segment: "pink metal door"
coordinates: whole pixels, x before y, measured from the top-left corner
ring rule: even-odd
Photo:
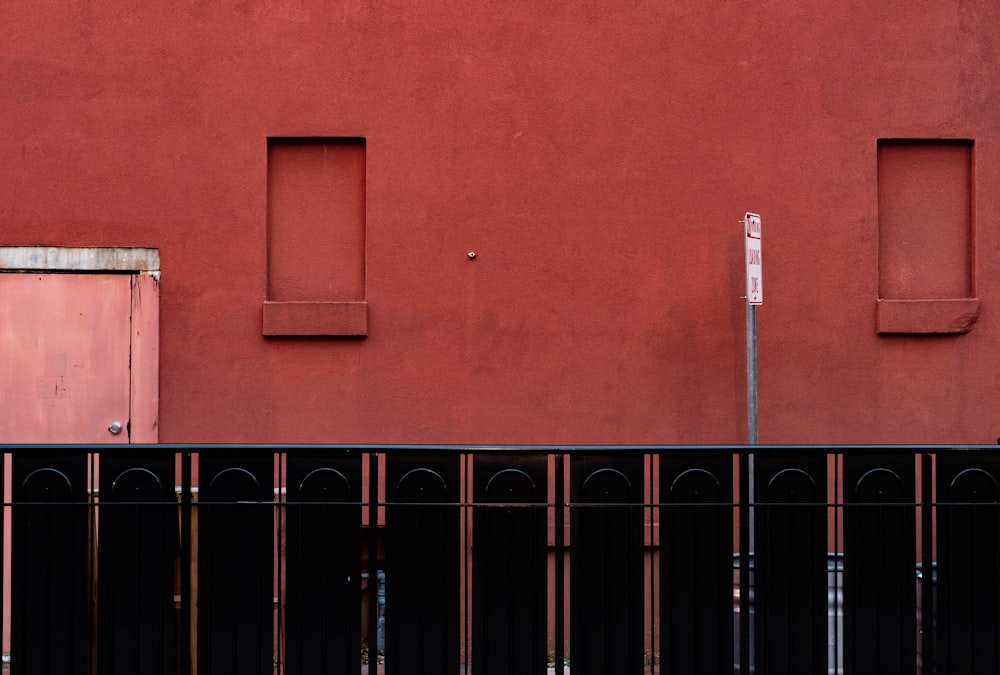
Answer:
[[[0,273],[0,443],[128,443],[130,411],[130,349],[131,275],[38,273]]]

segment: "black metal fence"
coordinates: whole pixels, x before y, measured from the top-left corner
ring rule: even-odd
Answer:
[[[4,645],[11,673],[28,675],[299,674],[475,675],[608,675],[733,673],[966,674],[1000,672],[1000,453],[996,447],[589,447],[129,446],[5,446],[4,454]]]

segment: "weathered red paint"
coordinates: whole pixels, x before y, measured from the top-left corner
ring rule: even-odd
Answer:
[[[1000,7],[992,0],[934,3],[678,2],[473,3],[246,0],[216,3],[72,3],[46,0],[7,7],[0,61],[0,244],[155,247],[162,256],[159,440],[165,442],[712,443],[746,440],[741,216],[747,209],[763,214],[767,298],[758,314],[761,443],[990,442],[1000,434],[998,332],[1000,205],[994,186],[1000,183]],[[268,337],[262,334],[262,307],[267,298],[267,146],[276,137],[366,138],[365,299],[368,306],[367,338]],[[982,304],[977,322],[965,335],[881,335],[877,332],[878,268],[877,142],[881,138],[971,139],[973,146],[973,292]]]

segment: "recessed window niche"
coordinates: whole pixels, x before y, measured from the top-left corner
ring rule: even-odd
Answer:
[[[979,302],[975,295],[973,205],[973,142],[968,140],[884,139],[877,143],[878,191],[878,280],[877,329],[879,333],[955,334],[969,331],[978,316]]]
[[[365,199],[366,143],[365,138],[269,138],[267,150],[267,296],[263,309],[263,334],[268,335],[335,335],[362,336],[367,334],[367,305],[365,301],[365,259],[366,203]]]

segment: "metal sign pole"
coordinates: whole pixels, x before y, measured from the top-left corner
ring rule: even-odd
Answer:
[[[756,445],[758,440],[757,326],[756,317],[757,305],[762,303],[760,228],[760,215],[747,212],[742,220],[745,257],[746,340],[748,445]],[[740,673],[750,673],[754,667],[750,644],[751,623],[750,608],[751,587],[750,572],[755,544],[755,458],[753,452],[746,452],[740,462],[741,483],[740,513],[741,527],[740,586]]]
[[[746,339],[747,361],[747,388],[748,422],[748,444],[754,445],[758,444],[758,398],[757,375],[757,336],[756,313],[757,306],[752,304],[748,301],[746,305]]]

